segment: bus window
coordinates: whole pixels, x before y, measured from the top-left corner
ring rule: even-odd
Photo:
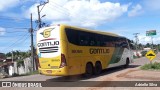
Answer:
[[[87,35],[84,34],[86,33],[80,32],[79,34],[79,38],[78,42],[79,40],[79,45],[86,46],[88,45],[88,39],[89,39]]]
[[[67,37],[69,42],[76,45],[78,44],[78,32],[75,30],[66,28],[65,30],[66,32]]]
[[[101,37],[103,36],[98,34],[96,35],[95,36],[96,46],[103,46],[103,43]]]
[[[90,46],[98,46],[96,44],[95,35],[91,33],[88,33],[89,35],[88,34],[89,38],[89,42]]]
[[[119,38],[117,42],[117,46],[119,47],[128,48],[128,46],[127,42],[125,38]]]

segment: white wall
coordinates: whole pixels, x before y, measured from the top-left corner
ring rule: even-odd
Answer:
[[[9,71],[9,76],[12,76],[14,72],[14,70],[13,65],[9,65],[8,67]]]
[[[17,63],[18,62],[14,61],[14,73],[18,74]]]
[[[26,58],[25,60],[24,58],[24,66],[21,65],[20,67],[17,67],[17,62],[15,61],[13,65],[9,65],[8,67],[9,71],[9,76],[11,76],[15,73],[21,75],[21,74],[25,74],[30,72],[32,67],[31,60],[30,58]]]
[[[18,68],[19,75],[26,74],[24,66],[21,66],[19,67]]]
[[[24,69],[25,73],[29,73],[30,72],[32,67],[31,63],[31,59],[30,58],[26,58],[25,60],[24,58],[24,67],[25,71]]]

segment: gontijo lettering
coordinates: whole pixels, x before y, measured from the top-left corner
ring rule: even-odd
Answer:
[[[59,41],[55,41],[51,42],[48,42],[38,43],[37,46],[40,47],[50,46],[59,45]]]
[[[105,54],[110,52],[109,49],[104,49],[94,48],[90,48],[89,52],[91,53],[89,54]]]

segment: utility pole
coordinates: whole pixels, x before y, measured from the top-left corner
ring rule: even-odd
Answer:
[[[153,42],[153,36],[151,36],[152,46],[152,51],[154,49]]]
[[[39,9],[40,5],[37,6],[38,14],[38,27],[41,28],[41,21],[40,14],[40,10]]]
[[[41,3],[41,4],[37,6],[38,16],[38,28],[39,28],[43,27],[40,25],[42,25],[40,12],[41,12],[45,5],[45,4],[49,3],[49,0],[46,1],[48,2]],[[43,6],[41,9],[40,11],[40,6]]]
[[[33,45],[33,29],[32,16],[32,12],[31,15],[30,20],[31,18],[30,25],[30,30],[31,42],[31,57],[32,67],[32,71],[34,71],[34,52],[33,48],[34,50]]]
[[[13,49],[12,51],[12,64],[13,62]]]
[[[137,47],[139,39],[138,38],[138,34],[140,33],[136,33],[132,34],[135,35],[136,45],[136,55],[137,53]]]

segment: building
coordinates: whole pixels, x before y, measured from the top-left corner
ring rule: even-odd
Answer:
[[[2,61],[5,60],[5,54],[4,53],[0,53],[0,62],[4,62]]]

